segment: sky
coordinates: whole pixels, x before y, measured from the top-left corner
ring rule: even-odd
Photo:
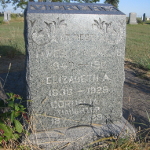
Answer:
[[[150,19],[150,0],[120,0],[119,5],[119,10],[126,14],[128,17],[129,15],[129,13],[133,12],[137,13],[137,17],[142,17],[143,14],[146,13],[146,17],[149,17]],[[12,9],[13,7],[9,5],[5,10],[11,11],[13,13],[21,12],[21,9],[17,9],[17,11],[15,11]],[[0,5],[0,12],[4,11]],[[100,3],[104,3],[105,0],[100,0]]]

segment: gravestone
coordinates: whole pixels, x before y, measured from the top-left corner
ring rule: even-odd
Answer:
[[[7,14],[7,12],[4,12],[4,21],[8,21]]]
[[[146,20],[146,14],[144,12],[143,17],[143,22],[147,21]]]
[[[137,14],[132,12],[132,13],[129,14],[129,24],[137,24],[137,19],[136,21]]]
[[[141,18],[142,22],[143,20],[143,15]]]
[[[31,122],[34,133],[29,136],[29,141],[47,150],[55,148],[56,149],[80,149],[90,145],[89,143],[102,137],[105,137],[113,135],[119,135],[124,129],[126,133],[134,132],[132,127],[128,124],[122,116],[122,108],[123,86],[125,77],[124,72],[124,62],[126,31],[126,17],[127,16],[111,5],[107,4],[99,4],[63,3],[51,3],[47,2],[43,3],[35,3],[29,2],[28,5],[25,16],[25,36],[27,52],[26,64],[27,98],[33,100],[28,105],[29,112],[32,118]]]
[[[7,22],[11,20],[11,16],[10,15],[12,14],[8,11],[6,12],[4,12],[4,22]]]

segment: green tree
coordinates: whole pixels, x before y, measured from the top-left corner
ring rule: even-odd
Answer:
[[[12,6],[13,4],[15,11],[18,7],[19,8],[25,9],[27,5],[28,2],[31,1],[29,2],[33,2],[36,0],[0,0],[0,3],[4,10],[4,8],[6,8],[8,3],[12,3]],[[48,1],[55,2],[62,2],[63,0],[38,0],[38,2],[44,2]],[[65,0],[66,1],[68,0]]]
[[[2,5],[3,9],[7,7],[7,3],[12,3],[12,4],[14,7],[14,9],[20,8],[25,9],[27,5],[28,1],[33,1],[33,2],[36,0],[0,0],[0,4]],[[101,1],[99,0],[38,0],[38,2],[44,2],[48,1],[55,2],[71,2],[75,1],[83,3],[95,3]],[[111,4],[115,6],[116,7],[118,7],[119,0],[105,0],[105,3]]]
[[[81,3],[93,3],[100,2],[100,0],[73,0]]]
[[[18,8],[20,8],[25,9],[27,5],[28,1],[32,2],[33,0],[11,0],[12,4],[13,5],[15,10]]]
[[[7,6],[7,3],[6,5],[5,0],[0,0],[0,3],[4,11]]]
[[[16,9],[20,7],[20,8],[24,9],[27,4],[27,0],[0,0],[0,4],[4,10],[7,6],[7,4],[12,3],[13,6],[14,4],[14,9]]]
[[[117,8],[118,8],[119,0],[105,0],[104,4],[105,3],[111,4]]]

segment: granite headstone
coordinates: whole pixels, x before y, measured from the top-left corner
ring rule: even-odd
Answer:
[[[124,62],[126,31],[126,17],[127,16],[111,5],[107,4],[55,3],[35,3],[29,2],[26,12],[25,23],[25,35],[27,52],[26,67],[27,93],[27,98],[33,100],[28,105],[29,112],[32,118],[32,130],[36,132],[36,136],[35,134],[30,135],[30,139],[33,143],[41,146],[46,149],[65,147],[65,149],[80,149],[97,138],[109,136],[113,134],[118,135],[125,126],[125,121],[122,117],[122,108],[123,86],[125,77],[124,72]],[[128,126],[127,130],[132,127]]]
[[[137,18],[136,20],[137,14],[132,12],[132,13],[129,14],[129,24],[137,24]]]

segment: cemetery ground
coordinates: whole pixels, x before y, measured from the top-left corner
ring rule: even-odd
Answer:
[[[103,149],[146,149],[144,150],[150,149],[149,141],[150,123],[150,117],[149,119],[150,111],[150,41],[149,43],[150,37],[150,22],[147,22],[143,24],[133,25],[127,25],[127,32],[126,49],[125,68],[126,78],[124,86],[123,112],[124,117],[132,124],[136,127],[138,135],[139,135],[135,142],[127,139],[122,139],[112,140],[106,139],[106,143],[111,143],[109,147]],[[19,72],[19,75],[23,74],[22,71],[24,68],[25,57],[25,53],[23,31],[24,24],[23,22],[23,18],[14,18],[8,23],[4,23],[2,17],[0,17],[0,82],[4,83],[2,79],[5,79],[6,75],[11,76],[17,75],[17,72]],[[9,84],[11,88],[14,82],[21,82],[18,84],[23,84],[20,80],[18,81],[14,78],[9,78],[4,89],[9,91]],[[15,93],[18,91],[14,88],[14,93],[22,95],[19,93]],[[100,149],[100,147],[96,147],[93,149]],[[0,99],[2,96],[0,94]]]

